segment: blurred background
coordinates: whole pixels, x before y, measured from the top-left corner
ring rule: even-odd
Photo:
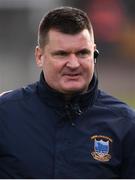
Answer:
[[[40,70],[36,67],[34,55],[34,50],[37,43],[37,28],[42,17],[45,13],[53,8],[66,5],[80,8],[88,13],[89,16],[93,25],[97,47],[100,53],[96,67],[98,74],[100,88],[115,96],[129,104],[131,106],[135,108],[135,37],[135,1],[133,0],[67,0],[0,0],[0,92],[18,88],[34,82],[39,79]]]

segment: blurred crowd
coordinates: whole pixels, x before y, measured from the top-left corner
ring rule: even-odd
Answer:
[[[116,51],[113,53],[117,53],[118,57],[119,55],[124,58],[128,58],[129,61],[133,61],[135,63],[135,33],[135,1],[133,0],[86,0],[85,3],[81,0],[76,1],[70,3],[73,4],[73,5],[83,9],[84,10],[86,10],[89,15],[91,20],[94,27],[94,29],[96,40],[98,44],[102,48],[106,48],[108,51],[105,52],[109,55],[112,54],[112,51]],[[114,48],[109,50],[108,45],[112,46]]]

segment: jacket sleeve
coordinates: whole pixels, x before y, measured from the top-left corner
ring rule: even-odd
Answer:
[[[123,140],[123,145],[122,149],[123,153],[123,159],[121,173],[121,178],[124,179],[135,179],[135,113],[132,113],[133,117],[132,115],[132,121],[131,118],[128,119],[130,123],[130,125],[127,133],[124,139]],[[130,121],[131,119],[131,123]]]

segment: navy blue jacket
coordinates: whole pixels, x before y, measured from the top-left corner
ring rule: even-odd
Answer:
[[[66,102],[63,95],[49,88],[45,81],[42,72],[40,79],[40,81],[26,87],[5,94],[0,97],[0,178],[38,178],[36,179],[45,178],[83,178],[135,178],[135,112],[125,104],[101,91],[97,88],[98,82],[94,75],[88,92],[84,94],[78,94],[74,95],[70,102]]]

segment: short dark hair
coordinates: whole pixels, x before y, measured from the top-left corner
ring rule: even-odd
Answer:
[[[44,47],[47,42],[47,35],[50,29],[55,29],[63,33],[70,34],[74,35],[75,34],[80,32],[85,29],[89,29],[88,30],[92,36],[93,34],[93,29],[90,21],[87,14],[83,11],[79,9],[71,7],[69,7],[63,6],[65,7],[60,7],[52,10],[49,12],[44,16],[43,17],[40,22],[38,32],[38,45],[42,48]]]

